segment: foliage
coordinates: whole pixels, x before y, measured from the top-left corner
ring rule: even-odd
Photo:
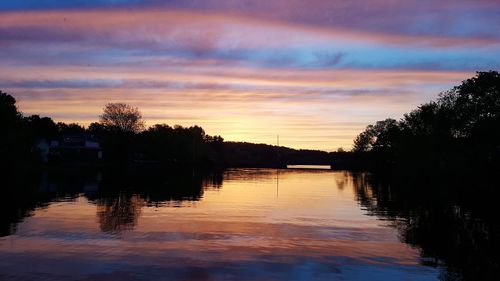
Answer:
[[[67,124],[62,122],[59,122],[56,124],[58,132],[62,135],[76,135],[85,134],[86,131],[84,127],[76,123],[71,123]]]
[[[178,125],[172,127],[166,124],[156,124],[146,129],[139,110],[131,105],[120,103],[111,103],[106,105],[99,121],[91,123],[87,128],[75,123],[54,122],[51,118],[35,115],[24,117],[17,110],[15,98],[2,92],[0,98],[1,117],[0,128],[7,133],[5,138],[0,139],[1,143],[0,151],[3,157],[4,164],[9,165],[15,162],[22,166],[30,166],[32,161],[27,159],[35,160],[39,157],[36,145],[39,140],[60,140],[67,136],[72,136],[89,138],[99,142],[103,151],[104,162],[109,164],[132,165],[168,165],[172,166],[195,165],[244,166],[269,167],[287,163],[329,164],[329,154],[321,151],[298,150],[261,144],[225,142],[221,136],[210,136],[199,126],[185,127]]]
[[[404,116],[401,120],[388,119],[369,126],[354,139],[353,152],[365,152],[376,158],[376,165],[388,166],[409,165],[425,165],[429,168],[446,168],[453,169],[471,163],[486,165],[498,164],[500,144],[500,73],[493,71],[487,72],[478,72],[476,76],[466,80],[460,85],[446,92],[440,94],[437,100],[422,105]]]
[[[393,145],[392,140],[397,136],[399,129],[399,125],[397,121],[393,119],[387,119],[385,120],[376,122],[376,125],[368,125],[364,132],[358,135],[354,141],[353,151],[367,151],[373,149],[384,149],[389,148]]]
[[[0,124],[3,127],[15,123],[15,120],[21,119],[21,115],[18,111],[16,106],[16,102],[15,98],[8,94],[1,91],[0,92],[0,121],[2,121]]]
[[[109,103],[105,105],[103,114],[100,117],[100,123],[105,127],[111,130],[115,130],[123,132],[130,132],[137,133],[141,131],[145,128],[145,124],[142,119],[142,115],[138,108],[124,103]]]
[[[0,91],[0,131],[2,132],[2,136],[0,139],[0,165],[8,167],[15,168],[21,163],[32,162],[30,150],[33,137],[29,129],[29,124],[23,117],[21,113],[17,110],[15,98],[8,94]]]

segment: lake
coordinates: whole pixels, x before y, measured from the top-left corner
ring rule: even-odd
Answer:
[[[215,172],[187,170],[179,171],[46,172],[36,176],[9,181],[2,200],[0,236],[0,280],[440,280],[460,280],[475,276],[479,279],[493,279],[498,272],[498,223],[454,195],[441,196],[434,189],[435,197],[424,189],[425,196],[415,188],[403,188],[384,183],[365,173],[337,172],[329,170],[283,169],[229,169]]]

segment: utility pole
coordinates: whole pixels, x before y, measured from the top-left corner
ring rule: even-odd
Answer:
[[[278,199],[279,193],[279,167],[277,167],[276,172],[276,196]],[[278,165],[280,165],[279,156],[279,133],[277,136],[277,151]]]

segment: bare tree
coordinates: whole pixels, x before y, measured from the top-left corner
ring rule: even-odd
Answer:
[[[100,117],[100,122],[103,126],[108,128],[117,129],[124,132],[132,132],[136,133],[141,131],[145,129],[145,124],[142,118],[142,115],[138,108],[124,103],[109,103],[105,105],[103,114]]]

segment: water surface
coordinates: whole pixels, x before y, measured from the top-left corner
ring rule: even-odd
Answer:
[[[0,245],[0,279],[5,280],[350,280],[436,280],[443,276],[444,264],[437,259],[429,260],[418,245],[402,242],[401,227],[405,218],[373,212],[378,200],[367,181],[367,174],[313,170],[231,169],[221,173],[200,173],[195,171],[150,174],[133,176],[127,173],[45,174],[26,191],[11,194],[3,200],[9,202],[3,211]]]

